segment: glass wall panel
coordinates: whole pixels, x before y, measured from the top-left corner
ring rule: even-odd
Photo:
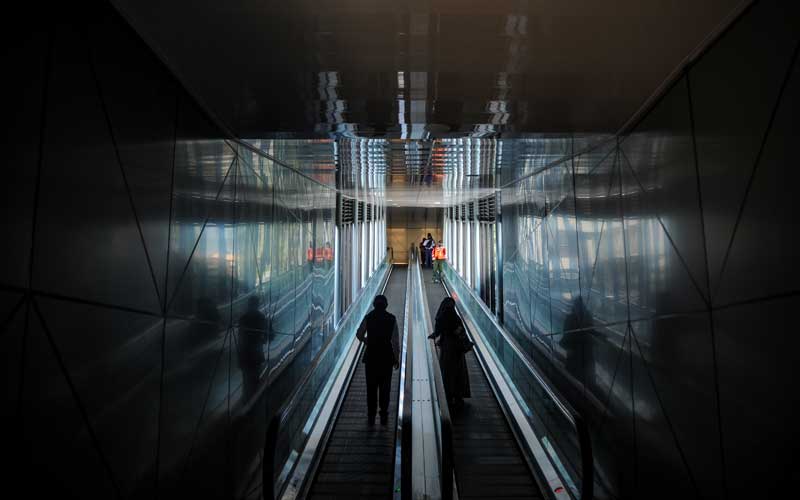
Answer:
[[[54,23],[40,22],[20,40],[10,61],[20,72],[9,114],[17,119],[8,156],[15,165],[7,183],[4,264],[0,272],[0,356],[5,374],[2,394],[6,461],[15,464],[9,489],[31,489],[54,496],[119,498],[186,497],[243,498],[259,494],[265,428],[270,414],[282,406],[301,383],[304,396],[292,412],[290,434],[294,453],[303,446],[304,435],[299,432],[352,337],[354,326],[339,336],[333,325],[336,191],[231,139],[202,110],[161,62],[109,4],[91,2],[91,12],[80,6],[55,10]],[[381,248],[376,248],[364,279],[371,294],[385,265]],[[299,147],[290,156],[300,169],[325,162]],[[376,242],[381,240],[381,216],[367,223]],[[361,252],[339,256],[361,266]]]
[[[736,225],[740,207],[747,194],[749,180],[783,84],[799,38],[797,6],[773,0],[757,2],[689,71],[689,81],[691,90],[698,166],[703,199],[703,212],[712,296],[718,292],[726,254]]]

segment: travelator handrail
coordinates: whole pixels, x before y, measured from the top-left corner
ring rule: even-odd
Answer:
[[[447,264],[447,271],[443,283],[449,296],[455,295],[458,315],[464,319],[463,311],[464,307],[463,300],[459,300],[459,294],[453,294],[447,281],[461,280],[462,293],[468,293],[475,304],[481,309],[481,313],[487,318],[509,346],[528,373],[535,379],[543,390],[553,402],[565,419],[573,425],[578,442],[580,452],[581,482],[579,493],[580,500],[589,500],[593,498],[594,475],[594,465],[590,435],[587,421],[554,387],[549,381],[533,364],[516,341],[499,323],[496,317],[475,293]],[[468,327],[465,320],[465,327]],[[449,275],[454,275],[453,279]]]
[[[430,355],[430,375],[432,376],[434,393],[436,394],[439,417],[439,434],[438,446],[439,456],[440,490],[442,500],[450,500],[454,498],[454,475],[455,471],[454,464],[453,428],[440,365],[434,339],[427,339]],[[433,331],[432,320],[426,302],[420,267],[420,260],[417,247],[412,246],[411,252],[414,276],[415,276],[414,289],[420,291],[417,295],[418,306],[425,324],[427,333]]]
[[[398,421],[396,430],[397,434],[395,446],[395,464],[393,482],[394,489],[393,494],[393,500],[412,500],[412,429],[413,421],[411,408],[413,395],[413,366],[410,354],[413,348],[413,336],[411,331],[410,318],[412,307],[413,290],[411,284],[411,272],[407,267],[406,278],[404,308],[403,335],[401,347],[399,396],[398,401]]]
[[[319,353],[309,367],[307,367],[303,376],[289,397],[268,419],[268,424],[265,436],[264,453],[262,464],[262,495],[265,500],[273,500],[277,497],[275,476],[277,466],[275,454],[277,450],[278,439],[286,421],[294,410],[303,402],[302,396],[305,389],[316,369],[322,361],[327,350],[331,348],[336,335],[332,335],[321,348]],[[365,285],[339,322],[340,328],[348,322],[356,313],[358,303],[363,300],[371,299],[367,295],[367,288]],[[353,362],[353,366],[346,367],[342,366],[341,370],[350,370],[337,397],[342,398],[350,380],[356,364],[361,356],[364,345],[359,344]],[[385,261],[387,268],[381,278],[380,289],[382,294],[388,283],[391,272],[391,263],[387,257]]]

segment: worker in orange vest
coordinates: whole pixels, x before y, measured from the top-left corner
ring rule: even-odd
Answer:
[[[442,282],[442,274],[443,266],[446,261],[446,249],[444,246],[442,241],[439,241],[436,245],[432,252],[434,268],[433,275],[433,282]]]

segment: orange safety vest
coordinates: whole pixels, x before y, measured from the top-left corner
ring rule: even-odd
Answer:
[[[307,260],[308,262],[312,262],[314,259],[314,252],[312,248],[308,246],[306,254]]]
[[[445,247],[441,246],[442,247],[435,247],[433,250],[433,259],[436,260],[446,260],[446,251]]]
[[[324,259],[326,261],[332,261],[333,259],[333,249],[331,248],[325,247],[323,251]]]
[[[316,262],[322,262],[323,260],[323,249],[318,247],[315,252],[315,258]]]

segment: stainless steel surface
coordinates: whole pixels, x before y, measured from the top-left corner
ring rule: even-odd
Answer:
[[[411,406],[412,418],[412,499],[442,499],[442,461],[440,415],[440,403],[437,398],[436,379],[438,374],[432,371],[434,367],[433,358],[436,354],[432,352],[427,336],[432,329],[424,302],[425,296],[417,262],[413,261],[409,271],[412,275],[412,286],[415,291],[412,314],[411,329],[413,351],[412,356],[413,401]]]
[[[284,131],[323,135],[333,133],[422,138],[426,135],[479,135],[501,131],[530,132],[616,131],[668,75],[741,1],[733,0],[650,2],[620,0],[612,6],[582,1],[558,2],[455,2],[448,0],[319,1],[198,3],[118,0],[114,2],[188,86],[242,137],[264,137],[264,133]]]

